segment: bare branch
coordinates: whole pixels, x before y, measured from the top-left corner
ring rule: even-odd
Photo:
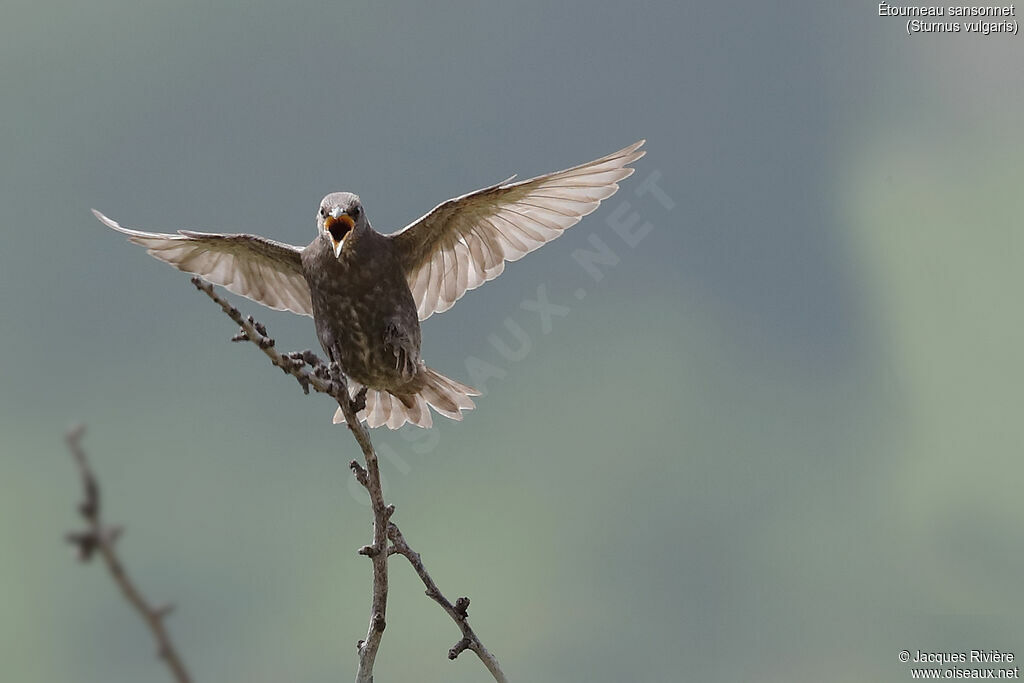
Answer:
[[[343,412],[347,424],[363,452],[366,465],[365,470],[355,460],[350,465],[357,479],[369,493],[374,519],[373,544],[360,549],[360,553],[370,557],[373,568],[373,578],[371,616],[366,639],[359,646],[359,667],[356,679],[357,683],[372,683],[374,662],[386,627],[386,610],[388,594],[387,541],[387,528],[395,507],[385,504],[380,479],[379,462],[366,427],[357,417],[357,407],[349,398],[346,381],[336,363],[331,365],[332,382],[344,388],[344,398],[337,401]]]
[[[284,354],[276,351],[275,340],[266,335],[266,328],[251,317],[243,318],[240,312],[222,297],[218,295],[211,284],[198,277],[192,277],[191,283],[221,307],[224,313],[240,326],[240,331],[231,340],[250,341],[260,348],[273,364],[294,377],[303,389],[304,393],[308,394],[310,388],[333,397],[341,404],[349,402],[347,388],[342,384],[333,382],[328,367],[316,354],[309,350]]]
[[[191,679],[182,659],[176,650],[164,623],[164,619],[173,609],[172,605],[152,606],[143,596],[127,573],[115,550],[115,543],[124,530],[120,527],[104,525],[101,515],[101,499],[99,486],[80,443],[85,431],[84,425],[70,429],[66,436],[67,445],[79,469],[83,491],[83,502],[77,507],[86,524],[86,531],[69,533],[66,537],[69,543],[77,547],[80,560],[87,563],[94,555],[100,555],[113,579],[126,599],[136,610],[150,631],[157,645],[158,656],[163,660],[177,683],[190,683]]]
[[[489,652],[470,626],[468,618],[468,609],[470,602],[469,597],[460,597],[453,605],[442,593],[424,566],[421,556],[410,547],[399,528],[394,524],[389,524],[388,534],[392,544],[388,553],[403,555],[408,560],[426,587],[426,595],[440,605],[461,630],[464,637],[449,650],[448,657],[453,660],[466,649],[472,650],[479,658],[498,683],[507,683],[507,679],[494,655]]]
[[[386,625],[386,610],[388,594],[388,556],[399,553],[408,559],[427,588],[427,595],[440,604],[460,628],[464,636],[448,653],[449,659],[454,659],[467,648],[476,653],[498,683],[507,683],[506,678],[496,659],[485,647],[469,625],[467,611],[469,598],[459,598],[454,605],[445,598],[425,569],[418,553],[412,550],[396,525],[390,521],[395,508],[385,503],[380,480],[379,462],[366,427],[356,416],[364,405],[365,389],[352,399],[348,390],[347,381],[336,363],[327,365],[311,351],[283,354],[276,350],[274,340],[268,336],[266,328],[251,317],[244,318],[239,311],[216,293],[212,285],[197,277],[192,277],[191,282],[216,303],[241,328],[232,341],[249,341],[258,346],[274,365],[296,378],[307,395],[310,388],[333,397],[341,408],[349,428],[363,452],[365,465],[354,460],[349,463],[356,480],[368,491],[374,518],[373,543],[358,549],[359,554],[370,557],[373,567],[373,582],[370,621],[366,638],[357,642],[359,665],[356,683],[373,683],[373,667]]]
[[[364,454],[365,468],[354,460],[350,465],[359,481],[368,491],[374,516],[373,544],[360,549],[360,553],[370,557],[373,565],[373,582],[370,621],[366,638],[358,643],[359,668],[356,683],[371,683],[374,662],[386,625],[386,609],[388,593],[387,552],[387,526],[392,509],[384,503],[380,479],[378,459],[365,426],[356,417],[356,407],[350,397],[345,378],[336,364],[326,365],[311,351],[283,355],[276,350],[274,340],[267,336],[266,328],[251,317],[243,318],[239,311],[216,293],[212,285],[197,277],[192,277],[191,282],[216,303],[241,328],[233,340],[253,342],[268,356],[273,364],[295,377],[307,394],[310,388],[333,397],[341,408],[350,429]]]

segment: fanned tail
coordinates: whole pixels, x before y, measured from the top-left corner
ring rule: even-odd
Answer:
[[[422,385],[418,393],[399,396],[384,390],[367,388],[365,409],[357,414],[358,418],[370,427],[386,426],[391,429],[397,429],[407,422],[426,429],[432,426],[431,408],[439,414],[457,421],[462,421],[462,411],[474,409],[475,405],[471,397],[481,395],[477,390],[444,376],[423,364],[421,372]],[[339,407],[334,414],[333,423],[338,424],[346,422],[344,415]],[[352,395],[356,394],[362,387],[354,382],[350,382]]]

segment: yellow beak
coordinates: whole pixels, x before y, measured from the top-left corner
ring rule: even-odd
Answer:
[[[346,214],[342,214],[337,218],[330,215],[325,218],[324,225],[325,229],[331,237],[336,257],[340,255],[345,238],[354,225],[355,221],[352,217]]]

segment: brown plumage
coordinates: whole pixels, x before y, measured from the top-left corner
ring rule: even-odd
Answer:
[[[371,228],[357,195],[342,192],[326,195],[317,214],[318,234],[305,249],[251,235],[229,235],[180,231],[176,234],[151,233],[125,228],[94,210],[97,219],[145,247],[151,255],[276,310],[286,310],[314,317],[318,338],[330,359],[339,363],[355,391],[366,386],[366,407],[358,416],[372,427],[385,425],[395,430],[407,421],[427,428],[432,422],[429,408],[458,421],[478,392],[427,367],[420,357],[420,320],[450,308],[465,292],[502,273],[505,261],[513,261],[560,235],[617,190],[618,182],[634,172],[628,165],[643,155],[642,140],[618,152],[586,164],[517,183],[504,182],[446,201],[396,234],[382,235]],[[334,422],[345,420],[338,409]]]

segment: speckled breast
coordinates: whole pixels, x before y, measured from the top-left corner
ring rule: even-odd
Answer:
[[[324,239],[317,239],[303,252],[303,267],[311,290],[315,323],[319,340],[330,357],[340,363],[344,372],[354,380],[373,388],[392,389],[403,386],[406,382],[396,368],[394,355],[384,344],[389,327],[400,329],[410,340],[418,358],[421,336],[415,304],[403,273],[385,236],[369,231],[358,235],[351,235],[338,259]]]

